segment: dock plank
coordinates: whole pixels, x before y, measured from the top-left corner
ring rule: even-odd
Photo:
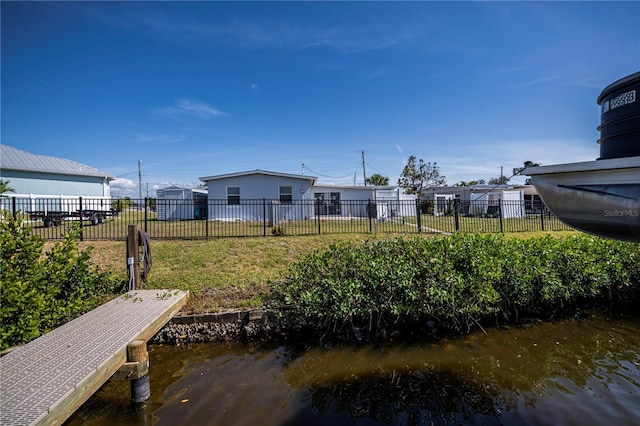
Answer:
[[[126,360],[126,348],[129,343],[137,339],[148,340],[174,316],[186,302],[189,293],[175,290],[135,290],[117,298],[48,333],[0,358],[0,425],[61,424],[111,377]]]

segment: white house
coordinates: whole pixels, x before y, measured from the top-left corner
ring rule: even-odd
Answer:
[[[106,210],[111,208],[109,183],[116,178],[100,170],[71,160],[52,156],[38,155],[2,144],[0,144],[0,178],[9,182],[9,186],[16,191],[5,195],[16,199],[17,209],[25,211],[45,210],[54,211],[76,211],[79,207],[79,197],[83,197],[83,209]],[[10,209],[11,198],[2,198],[2,208]]]
[[[175,186],[172,186],[156,190],[157,195],[156,199],[157,215],[158,220],[168,220],[166,221],[179,220],[204,219],[207,217],[207,199],[208,197],[207,190],[203,188],[190,188]]]
[[[370,215],[379,219],[397,216],[412,216],[416,215],[415,195],[407,195],[400,188],[393,186],[343,186],[327,184],[315,184],[312,189],[315,205],[315,215],[322,215],[352,217],[366,217]]]
[[[309,218],[313,215],[313,197],[310,190],[318,178],[311,176],[281,173],[262,170],[253,170],[242,172],[210,176],[199,178],[207,184],[208,198],[208,219],[223,221],[261,221],[267,219],[273,224],[283,220],[293,220]],[[302,203],[303,199],[310,202]]]
[[[272,223],[289,220],[307,219],[318,216],[329,216],[337,218],[362,217],[376,217],[381,219],[394,216],[413,216],[416,211],[415,196],[404,194],[399,188],[390,186],[379,187],[373,186],[343,186],[317,183],[317,177],[273,172],[261,170],[247,171],[199,178],[208,185],[208,219],[213,220],[236,221],[236,220],[261,221],[264,217]]]
[[[386,211],[388,216],[393,217],[410,217],[416,215],[416,206],[417,196],[414,194],[406,194],[402,188],[392,186],[387,187],[379,187],[376,191],[376,201],[379,207],[378,211]]]
[[[535,194],[531,193],[531,185],[510,186],[506,185],[490,185],[483,184],[479,185],[456,187],[436,187],[428,189],[423,195],[424,199],[433,201],[433,215],[446,215],[452,211],[454,200],[458,201],[459,213],[474,216],[491,216],[500,214],[504,218],[511,218],[524,217],[527,211],[525,200],[525,193],[532,201]]]

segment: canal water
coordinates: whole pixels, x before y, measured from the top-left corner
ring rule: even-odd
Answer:
[[[152,397],[146,405],[135,407],[130,406],[129,383],[112,381],[106,384],[68,421],[69,425],[328,425],[428,425],[432,424],[497,425],[640,425],[640,317],[611,318],[599,311],[581,319],[572,319],[482,331],[458,338],[381,347],[367,346],[339,346],[327,347],[295,345],[218,343],[175,346],[150,345],[150,378]]]

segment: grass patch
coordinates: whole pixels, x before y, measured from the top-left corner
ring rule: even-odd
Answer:
[[[236,308],[260,307],[263,303],[264,296],[271,291],[267,283],[288,270],[299,257],[317,249],[327,248],[330,244],[339,241],[352,241],[377,240],[370,235],[339,234],[333,235],[295,237],[267,237],[225,238],[210,240],[152,240],[151,245],[153,265],[144,288],[173,289],[189,290],[191,294],[190,300],[183,311],[195,313],[213,312]],[[127,279],[125,251],[127,244],[123,241],[90,241],[80,243],[81,247],[94,247],[91,256],[91,261],[102,269],[117,274],[125,283]]]

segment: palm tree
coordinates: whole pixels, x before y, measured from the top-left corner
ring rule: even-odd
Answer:
[[[377,186],[387,186],[389,183],[389,178],[383,176],[379,174],[373,174],[373,175],[367,178],[366,178],[365,182],[372,185]]]
[[[10,180],[6,180],[0,179],[0,196],[2,197],[6,197],[5,193],[10,192],[15,192],[15,190],[11,187],[9,185]]]

